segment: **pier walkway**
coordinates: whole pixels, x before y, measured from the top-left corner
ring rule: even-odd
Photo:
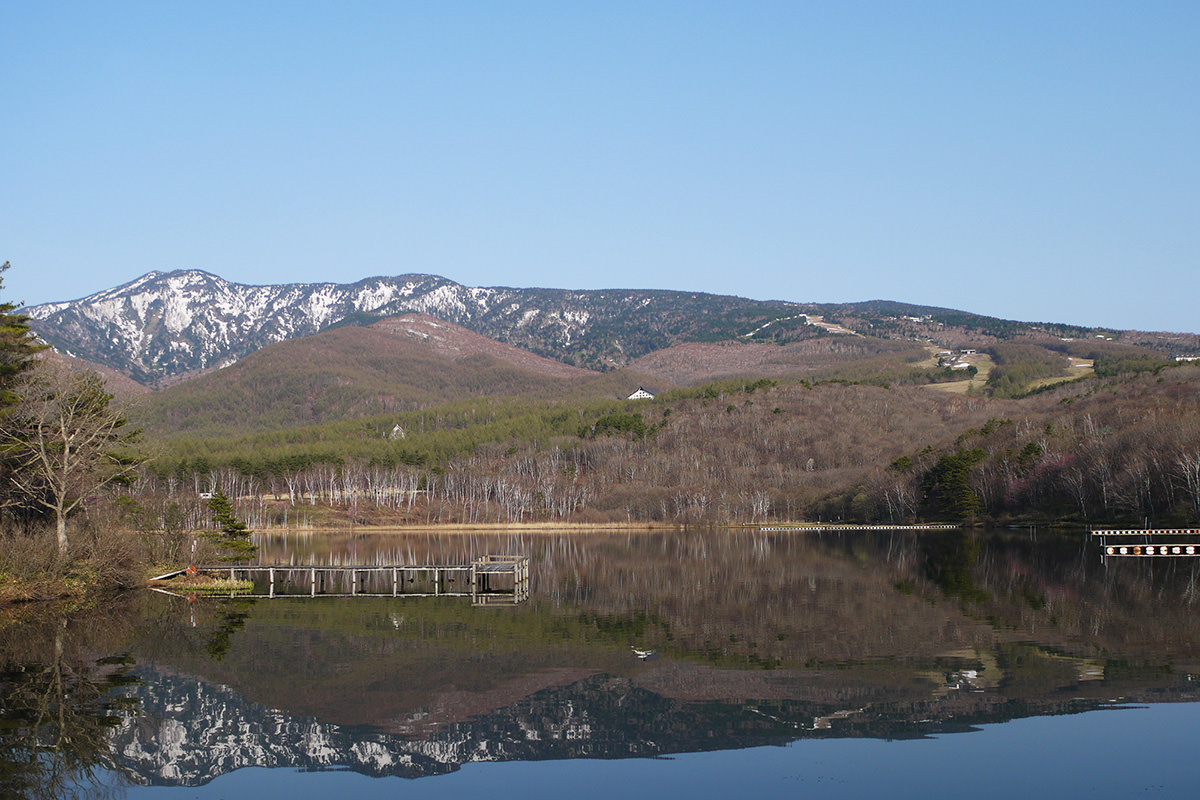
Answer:
[[[193,568],[197,572],[228,576],[229,580],[248,580],[254,583],[255,591],[232,593],[241,598],[391,597],[470,597],[474,605],[516,604],[528,600],[530,585],[529,557],[525,556],[489,555],[465,564],[345,565],[199,565]],[[181,574],[186,570],[179,570],[159,577],[165,580]]]

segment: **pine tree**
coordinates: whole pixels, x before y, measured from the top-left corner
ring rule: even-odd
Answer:
[[[235,516],[232,501],[223,491],[216,491],[208,503],[214,522],[220,527],[220,533],[216,538],[217,544],[225,553],[224,560],[233,561],[249,559],[257,553],[257,546],[250,542],[250,532],[246,524]]]
[[[28,324],[28,316],[18,313],[19,304],[3,301],[0,305],[0,416],[21,399],[16,389],[21,377],[34,364],[35,354],[47,347],[38,343]],[[11,267],[8,261],[0,266],[0,275]],[[4,282],[0,277],[0,290]]]

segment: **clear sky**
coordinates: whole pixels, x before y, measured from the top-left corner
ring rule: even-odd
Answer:
[[[216,2],[0,2],[0,261],[12,260],[1,299],[35,303],[76,298],[156,270],[200,268],[240,283],[347,282],[374,275],[432,272],[471,286],[686,289],[767,299],[825,302],[894,299],[1027,320],[1198,332],[1200,288],[1200,2],[645,2]]]

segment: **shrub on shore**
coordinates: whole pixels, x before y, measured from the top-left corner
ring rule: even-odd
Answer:
[[[137,536],[110,527],[84,524],[79,526],[66,553],[59,549],[56,532],[52,529],[18,535],[10,531],[0,536],[0,602],[33,601],[82,596],[140,585],[143,581],[146,561],[143,544]]]

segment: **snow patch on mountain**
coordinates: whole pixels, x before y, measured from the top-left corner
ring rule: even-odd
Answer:
[[[443,316],[450,310],[451,315],[446,317],[454,320],[470,318],[468,306],[463,300],[463,287],[455,285],[445,285],[436,288],[426,294],[417,307],[413,309],[435,316]]]

